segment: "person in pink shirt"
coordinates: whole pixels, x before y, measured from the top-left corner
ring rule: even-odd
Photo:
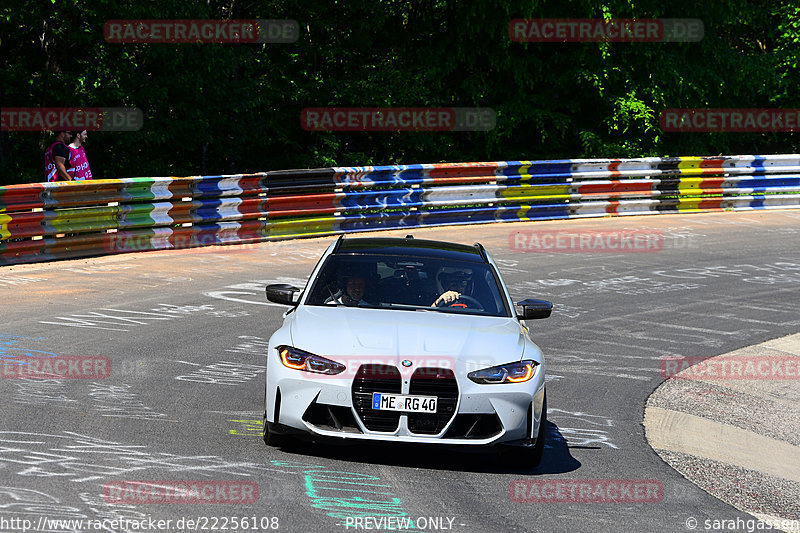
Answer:
[[[72,158],[71,159],[72,167],[69,171],[71,178],[76,181],[91,180],[92,176],[85,150],[83,144],[88,137],[87,130],[75,132],[73,141],[69,146]]]
[[[60,130],[55,132],[55,140],[47,149],[44,155],[45,177],[48,182],[59,181],[68,181],[73,179],[70,173],[71,167],[74,166],[72,162],[72,152],[66,143],[71,139],[72,135],[69,131]]]

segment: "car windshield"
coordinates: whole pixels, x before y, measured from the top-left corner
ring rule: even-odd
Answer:
[[[346,306],[382,309],[418,310],[503,317],[510,316],[497,280],[489,264],[440,258],[386,255],[360,255],[337,254],[329,256],[314,282],[305,304],[315,306]]]

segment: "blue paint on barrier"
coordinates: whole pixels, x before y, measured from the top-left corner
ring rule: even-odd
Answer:
[[[195,220],[202,222],[219,220],[222,216],[219,210],[223,204],[228,204],[230,200],[216,199],[205,199],[200,201],[200,206],[194,209],[193,213]]]
[[[524,211],[523,218],[535,219],[550,218],[556,217],[559,218],[570,218],[570,208],[568,202],[560,203],[531,206]],[[522,205],[517,208],[522,210]]]
[[[378,208],[409,206],[421,206],[423,203],[423,189],[408,189],[360,192],[358,191],[347,191],[342,199],[339,200],[339,204],[344,208]]]
[[[203,180],[196,181],[193,185],[193,189],[198,192],[203,196],[218,196],[223,191],[219,186],[219,181],[225,177],[223,176],[205,176]]]
[[[462,223],[492,222],[496,219],[494,216],[497,211],[496,207],[487,207],[449,209],[424,211],[422,225],[448,224],[461,222]]]
[[[543,176],[562,175],[570,175],[574,162],[573,160],[550,160],[548,161],[532,161],[529,167],[527,173],[532,175],[534,174]]]
[[[772,178],[767,177],[753,178],[746,178],[739,180],[739,187],[762,187],[766,189],[770,189],[774,187],[778,187],[782,186],[786,187],[793,186],[800,186],[800,177],[788,176]]]
[[[755,172],[763,172],[765,167],[764,163],[766,160],[765,156],[754,155],[754,160],[749,166],[753,167]]]
[[[375,229],[385,229],[393,227],[401,227],[406,225],[400,223],[404,218],[413,215],[408,212],[383,212],[379,213],[357,214],[343,216],[339,226],[342,231],[353,231]]]

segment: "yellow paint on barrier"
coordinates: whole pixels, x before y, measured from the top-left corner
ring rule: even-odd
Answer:
[[[330,234],[337,230],[340,222],[344,220],[333,217],[321,217],[317,218],[305,219],[297,220],[271,221],[267,223],[265,232],[268,237],[286,237],[298,235]]]
[[[701,198],[681,198],[677,206],[677,209],[682,212],[698,212],[705,211],[699,208],[699,204],[708,199],[700,197]]]
[[[508,199],[533,198],[540,198],[545,199],[554,198],[569,199],[569,194],[571,185],[568,184],[564,185],[540,186],[516,186],[503,189],[499,191],[501,197]]]
[[[560,196],[524,197],[513,197],[505,198],[503,202],[497,202],[501,205],[505,203],[522,202],[528,202],[539,201],[535,206],[539,206],[549,204],[560,204],[567,205],[567,200],[571,199],[572,195],[558,195]]]
[[[7,215],[0,215],[0,239],[5,239],[10,237],[10,232],[8,229],[8,224],[11,220],[11,217]]]
[[[88,231],[109,229],[118,227],[116,217],[119,210],[119,206],[106,206],[102,207],[82,208],[57,210],[55,216],[46,220],[49,224],[57,233],[84,230]]]
[[[681,157],[677,167],[680,169],[692,169],[696,168],[699,169],[704,159],[697,157]]]
[[[527,214],[533,206],[531,205],[521,205],[519,210],[517,212],[517,217],[520,221],[531,220],[536,220],[527,216]]]
[[[524,179],[525,178],[530,178],[531,176],[529,171],[532,162],[530,161],[520,161],[522,164],[518,170],[518,175]]]
[[[703,180],[702,178],[681,178],[678,186],[678,190],[680,194],[700,194],[702,191],[701,186],[700,186]]]

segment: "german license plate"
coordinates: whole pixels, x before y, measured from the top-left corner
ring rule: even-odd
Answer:
[[[436,413],[437,407],[437,397],[404,395],[381,393],[373,393],[372,409],[377,410],[381,410],[411,412]]]

